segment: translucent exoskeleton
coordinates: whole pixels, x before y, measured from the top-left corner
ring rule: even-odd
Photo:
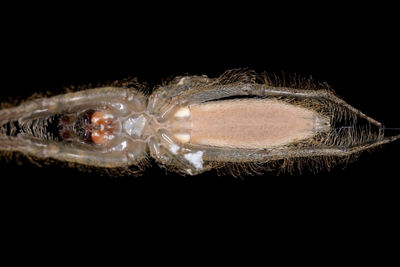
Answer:
[[[212,79],[205,76],[186,76],[174,78],[171,82],[156,89],[151,95],[147,95],[137,88],[121,86],[106,86],[27,101],[18,106],[0,110],[0,151],[18,152],[41,159],[51,158],[61,161],[102,168],[121,169],[143,165],[151,156],[160,166],[182,174],[195,175],[214,168],[231,167],[231,170],[260,172],[269,166],[277,167],[276,162],[286,164],[305,160],[318,168],[325,164],[327,168],[338,160],[346,159],[363,151],[398,139],[400,135],[386,136],[383,125],[340,99],[326,86],[319,88],[306,80],[287,85],[266,75],[260,76],[247,72],[228,71],[220,77]]]

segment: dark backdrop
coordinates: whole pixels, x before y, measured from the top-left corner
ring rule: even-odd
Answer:
[[[196,263],[210,255],[237,262],[244,256],[246,264],[255,260],[269,263],[277,253],[280,262],[289,260],[313,262],[347,262],[374,261],[380,265],[385,261],[397,260],[395,241],[399,239],[398,229],[399,179],[398,170],[400,141],[361,155],[359,160],[345,167],[339,166],[330,172],[283,174],[266,173],[261,176],[245,176],[241,179],[225,176],[218,177],[212,172],[193,177],[167,176],[156,165],[139,177],[109,177],[56,166],[39,167],[28,163],[21,165],[0,161],[0,207],[2,227],[3,253],[14,260],[67,260],[76,255],[90,255],[90,261],[112,257],[113,263],[129,252],[129,261],[136,261],[144,254],[146,262],[157,260],[190,260]],[[307,4],[303,1],[293,3],[234,1],[218,7],[217,2],[191,1],[176,5],[169,1],[127,1],[127,5],[118,6],[114,1],[97,2],[85,8],[84,2],[24,3],[16,1],[14,9],[2,4],[0,20],[0,101],[9,97],[25,98],[36,92],[62,91],[63,87],[134,77],[152,87],[173,76],[185,74],[205,74],[213,78],[231,68],[246,68],[260,72],[297,74],[330,84],[343,99],[389,127],[400,127],[397,90],[399,69],[398,8],[382,2],[340,4],[339,1]],[[102,252],[100,257],[93,257],[91,251]],[[147,3],[147,7],[134,6],[136,2]],[[118,250],[118,257],[114,257],[113,248]]]

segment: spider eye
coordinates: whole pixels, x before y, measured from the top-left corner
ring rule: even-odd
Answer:
[[[91,119],[91,124],[93,129],[91,133],[91,139],[94,143],[103,145],[114,138],[114,133],[113,135],[114,127],[113,122],[114,116],[110,113],[103,111],[97,111],[92,114]]]
[[[64,124],[69,124],[71,122],[71,118],[69,116],[65,115],[61,117],[60,121]]]
[[[91,135],[91,139],[94,143],[99,144],[105,144],[108,140],[108,135],[101,131],[95,130],[94,130]]]
[[[72,136],[71,132],[67,130],[62,130],[64,131],[60,132],[60,137],[61,135],[62,139],[66,140],[71,138]]]

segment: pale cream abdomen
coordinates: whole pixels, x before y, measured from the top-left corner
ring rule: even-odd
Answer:
[[[316,113],[305,108],[289,104],[282,101],[262,99],[248,99],[244,100],[231,100],[203,103],[189,106],[191,121],[190,138],[189,143],[222,147],[259,148],[267,148],[287,144],[295,141],[312,137],[316,132],[321,116]]]

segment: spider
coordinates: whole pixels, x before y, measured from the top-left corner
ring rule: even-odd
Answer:
[[[117,170],[148,166],[148,161],[151,157],[160,166],[184,175],[195,175],[211,169],[229,168],[233,171],[262,173],[267,168],[281,168],[304,162],[314,169],[329,167],[337,162],[349,159],[363,151],[398,139],[400,135],[385,136],[385,127],[379,122],[367,116],[341,99],[325,84],[316,85],[307,79],[298,79],[289,84],[269,76],[234,70],[228,71],[218,78],[209,78],[205,76],[181,76],[158,88],[150,96],[135,87],[120,85],[106,86],[32,100],[15,107],[0,110],[0,151],[11,152],[20,152],[28,156],[43,159],[51,159],[83,165]]]

